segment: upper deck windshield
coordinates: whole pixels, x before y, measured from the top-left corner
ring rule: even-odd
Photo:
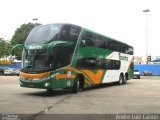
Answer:
[[[37,26],[34,28],[32,30],[29,34],[26,40],[25,44],[29,45],[36,44],[43,44],[48,43],[54,41],[60,40],[65,41],[70,41],[74,43],[76,43],[81,30],[81,27],[73,25],[65,24],[50,24],[46,25],[43,25]]]
[[[59,33],[62,27],[62,25],[60,24],[51,24],[47,25],[43,25],[37,26],[34,28],[32,30],[28,36],[25,43],[26,44],[30,45],[31,44],[36,44],[34,43],[38,44],[42,44],[52,41],[57,40]]]

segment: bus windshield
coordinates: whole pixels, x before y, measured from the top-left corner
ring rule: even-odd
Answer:
[[[31,50],[27,52],[23,51],[23,70],[27,72],[28,71],[34,72],[39,71],[48,71],[50,69],[54,68],[54,63],[55,63],[54,59],[54,55],[53,54],[51,55],[48,54],[46,50]]]
[[[60,24],[51,24],[47,25],[43,25],[37,26],[34,28],[32,30],[29,34],[26,40],[25,44],[29,45],[32,44],[36,44],[34,43],[38,44],[42,44],[50,42],[58,39],[58,36],[62,27],[62,25]]]
[[[23,57],[23,68],[24,72],[30,72],[28,71],[37,72],[41,72],[49,70],[55,70],[62,67],[69,65],[71,62],[74,50],[75,50],[76,44],[80,35],[81,27],[67,24],[50,24],[46,25],[36,26],[35,29],[34,27],[28,36],[25,43],[25,46],[27,46],[26,50],[24,50]],[[39,46],[43,46],[44,44],[48,45],[46,44],[50,43],[54,41],[57,45],[58,44],[60,43],[55,41],[65,41],[73,43],[72,45],[66,46],[57,46],[53,48],[53,53],[49,53],[47,48],[38,49],[34,48],[32,48],[32,44],[34,46],[35,44]]]

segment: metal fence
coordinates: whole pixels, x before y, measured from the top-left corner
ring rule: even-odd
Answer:
[[[151,65],[147,64],[145,65],[134,65],[134,70],[140,70],[138,71],[142,74],[145,72],[150,72],[153,74],[151,75],[160,76],[160,65]]]

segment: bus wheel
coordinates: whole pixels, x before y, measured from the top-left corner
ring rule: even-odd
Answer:
[[[73,93],[77,93],[80,89],[80,79],[81,78],[77,77],[76,76],[73,88]]]
[[[124,78],[122,74],[120,74],[118,84],[120,85],[124,83]]]
[[[128,79],[128,74],[125,74],[124,79],[122,84],[126,84]]]

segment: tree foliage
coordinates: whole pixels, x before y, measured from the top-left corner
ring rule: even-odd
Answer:
[[[12,46],[10,42],[5,42],[7,41],[1,38],[0,39],[0,58],[3,58],[11,55],[11,50]]]
[[[25,41],[28,35],[33,28],[38,25],[42,25],[39,23],[34,23],[36,24],[32,23],[26,23],[28,24],[23,24],[18,28],[17,29],[15,32],[15,33],[12,38],[11,41],[11,43],[13,46],[17,44],[24,44]],[[22,49],[17,49],[16,55],[15,53],[17,59],[21,59]]]
[[[35,23],[37,24],[31,23],[26,23],[28,24],[23,24],[19,27],[21,28],[17,28],[14,35],[13,36],[11,40],[11,44],[13,45],[20,44],[24,44],[25,41],[29,33],[33,28],[34,27],[38,25],[41,25],[39,24]]]

